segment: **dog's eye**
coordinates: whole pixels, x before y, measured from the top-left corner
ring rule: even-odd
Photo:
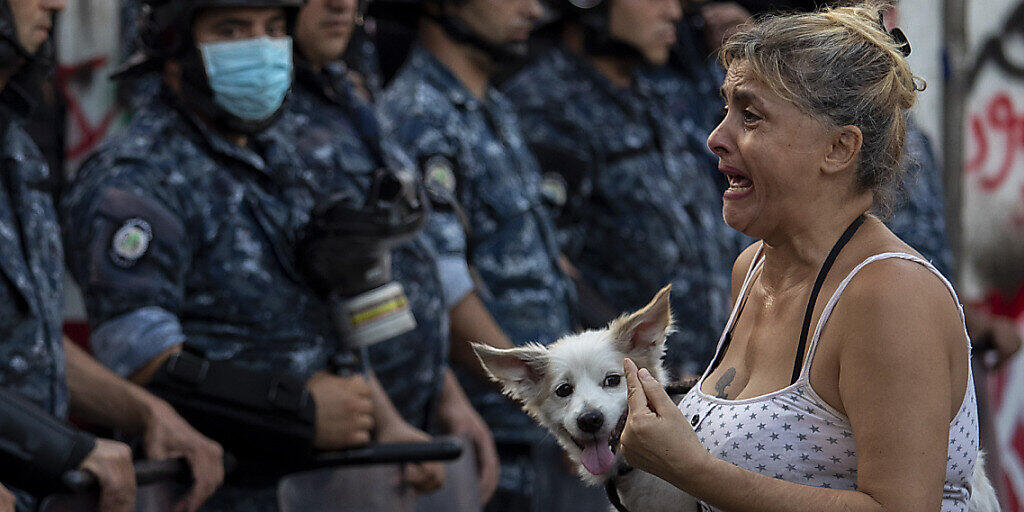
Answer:
[[[614,375],[609,375],[605,377],[603,384],[604,387],[616,387],[620,384],[621,380],[621,376],[613,374]]]
[[[563,383],[555,390],[555,394],[559,397],[566,397],[572,394],[574,390],[573,386],[568,383]]]

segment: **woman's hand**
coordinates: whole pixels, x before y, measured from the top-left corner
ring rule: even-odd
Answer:
[[[628,392],[628,415],[621,437],[621,450],[628,462],[632,465],[678,486],[703,466],[711,457],[707,450],[702,446],[689,422],[673,402],[659,382],[645,369],[638,370],[634,362],[627,357],[623,362]]]

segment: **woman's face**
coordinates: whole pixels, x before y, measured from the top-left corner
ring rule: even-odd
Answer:
[[[787,226],[788,221],[804,216],[828,213],[815,211],[822,202],[822,194],[827,194],[829,187],[822,167],[832,147],[833,131],[818,121],[800,111],[796,105],[778,96],[752,76],[745,62],[739,61],[730,65],[721,91],[725,101],[725,117],[708,138],[708,146],[719,158],[719,171],[727,175],[730,186],[723,196],[723,217],[728,225],[752,237],[768,239]]]

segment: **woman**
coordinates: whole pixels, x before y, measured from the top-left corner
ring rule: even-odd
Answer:
[[[962,312],[953,289],[934,267],[889,231],[869,210],[886,211],[893,186],[898,183],[906,115],[919,89],[905,59],[902,33],[887,34],[880,24],[878,3],[766,19],[732,37],[720,51],[728,72],[722,88],[727,115],[707,140],[731,186],[724,194],[723,216],[731,227],[760,240],[741,254],[733,269],[733,311],[712,364],[677,409],[646,371],[625,360],[631,411],[621,440],[627,461],[667,481],[717,509],[729,511],[967,511],[978,450],[977,410]]]

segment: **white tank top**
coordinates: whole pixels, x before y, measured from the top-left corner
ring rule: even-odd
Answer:
[[[809,371],[820,335],[840,296],[854,276],[869,263],[886,259],[899,258],[920,263],[941,279],[957,303],[963,322],[963,310],[951,285],[930,263],[918,257],[903,253],[882,253],[870,257],[861,263],[843,280],[826,305],[813,332],[808,353],[796,382],[780,390],[756,397],[737,400],[720,399],[701,392],[701,387],[714,365],[710,366],[695,386],[678,405],[691,422],[701,443],[715,456],[740,467],[782,480],[818,487],[845,490],[857,490],[857,457],[852,428],[848,419],[833,408],[814,391],[809,381]],[[968,511],[972,475],[980,444],[976,399],[973,377],[969,371],[966,393],[958,412],[950,424],[947,464],[941,512]],[[727,335],[731,332],[753,277],[763,262],[759,248],[719,342],[714,361],[720,360]],[[970,343],[965,329],[965,357],[969,358]],[[704,510],[717,510],[703,503]]]

